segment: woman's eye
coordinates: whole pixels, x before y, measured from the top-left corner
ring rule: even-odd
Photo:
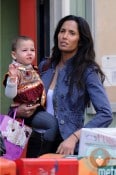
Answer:
[[[71,31],[70,33],[71,35],[75,35],[75,32]]]
[[[65,30],[61,30],[60,33],[63,33],[64,31]]]

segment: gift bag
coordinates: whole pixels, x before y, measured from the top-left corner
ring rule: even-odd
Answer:
[[[32,130],[31,128],[25,125],[24,124],[24,120],[23,120],[20,122],[15,119],[16,113],[16,109],[15,109],[13,118],[7,115],[0,115],[0,130],[2,134],[6,150],[6,152],[3,156],[3,157],[11,160],[15,160],[19,158],[20,158],[21,155],[26,145],[31,134]]]

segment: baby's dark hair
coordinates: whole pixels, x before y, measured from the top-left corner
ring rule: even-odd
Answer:
[[[12,40],[11,49],[12,51],[16,51],[17,43],[21,40],[32,40],[33,42],[33,39],[31,37],[27,36],[18,36]]]

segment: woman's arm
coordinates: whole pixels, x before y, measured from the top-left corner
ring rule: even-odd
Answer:
[[[86,88],[88,92],[90,99],[93,104],[96,111],[96,113],[92,120],[87,123],[84,127],[90,128],[101,127],[108,127],[109,125],[112,121],[112,113],[109,101],[107,95],[103,86],[95,70],[91,69],[86,74],[86,78],[84,82],[86,83]],[[74,152],[76,145],[78,142],[80,138],[81,129],[76,131],[72,134],[66,139],[63,141],[62,141],[57,150],[57,153],[62,154],[66,154],[64,155],[70,154],[74,154]]]
[[[40,104],[36,104],[32,106],[27,106],[27,104],[23,104],[19,106],[18,105],[17,112],[17,117],[24,117],[25,116],[27,118],[33,115],[37,107],[41,105]]]
[[[86,82],[86,88],[88,92],[90,99],[90,100],[92,103],[96,112],[96,113],[92,120],[87,123],[84,127],[88,128],[103,127],[107,127],[111,124],[112,120],[112,113],[109,100],[108,99],[105,89],[102,84],[99,77],[94,69],[89,69],[86,75],[85,84]]]
[[[73,155],[74,153],[75,148],[77,143],[79,142],[81,132],[81,128],[80,130],[76,131],[73,133],[66,139],[59,144],[61,145],[59,145],[57,150],[56,153],[67,155]]]

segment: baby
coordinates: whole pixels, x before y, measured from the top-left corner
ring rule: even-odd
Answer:
[[[35,113],[29,118],[24,117],[25,123],[32,127],[33,128],[38,131],[39,130],[44,133],[44,138],[49,141],[53,141],[55,138],[57,131],[57,121],[55,117],[45,111],[46,107],[46,95],[44,86],[39,74],[38,69],[37,67],[32,65],[35,58],[35,49],[34,42],[30,37],[26,36],[19,36],[13,40],[12,45],[12,51],[11,53],[13,60],[9,67],[8,73],[5,74],[5,77],[3,83],[5,86],[5,95],[8,97],[13,99],[13,102],[10,108],[10,113],[12,113],[13,109],[18,106],[22,104],[27,104],[27,106],[30,106],[39,103],[40,105],[37,109]]]

